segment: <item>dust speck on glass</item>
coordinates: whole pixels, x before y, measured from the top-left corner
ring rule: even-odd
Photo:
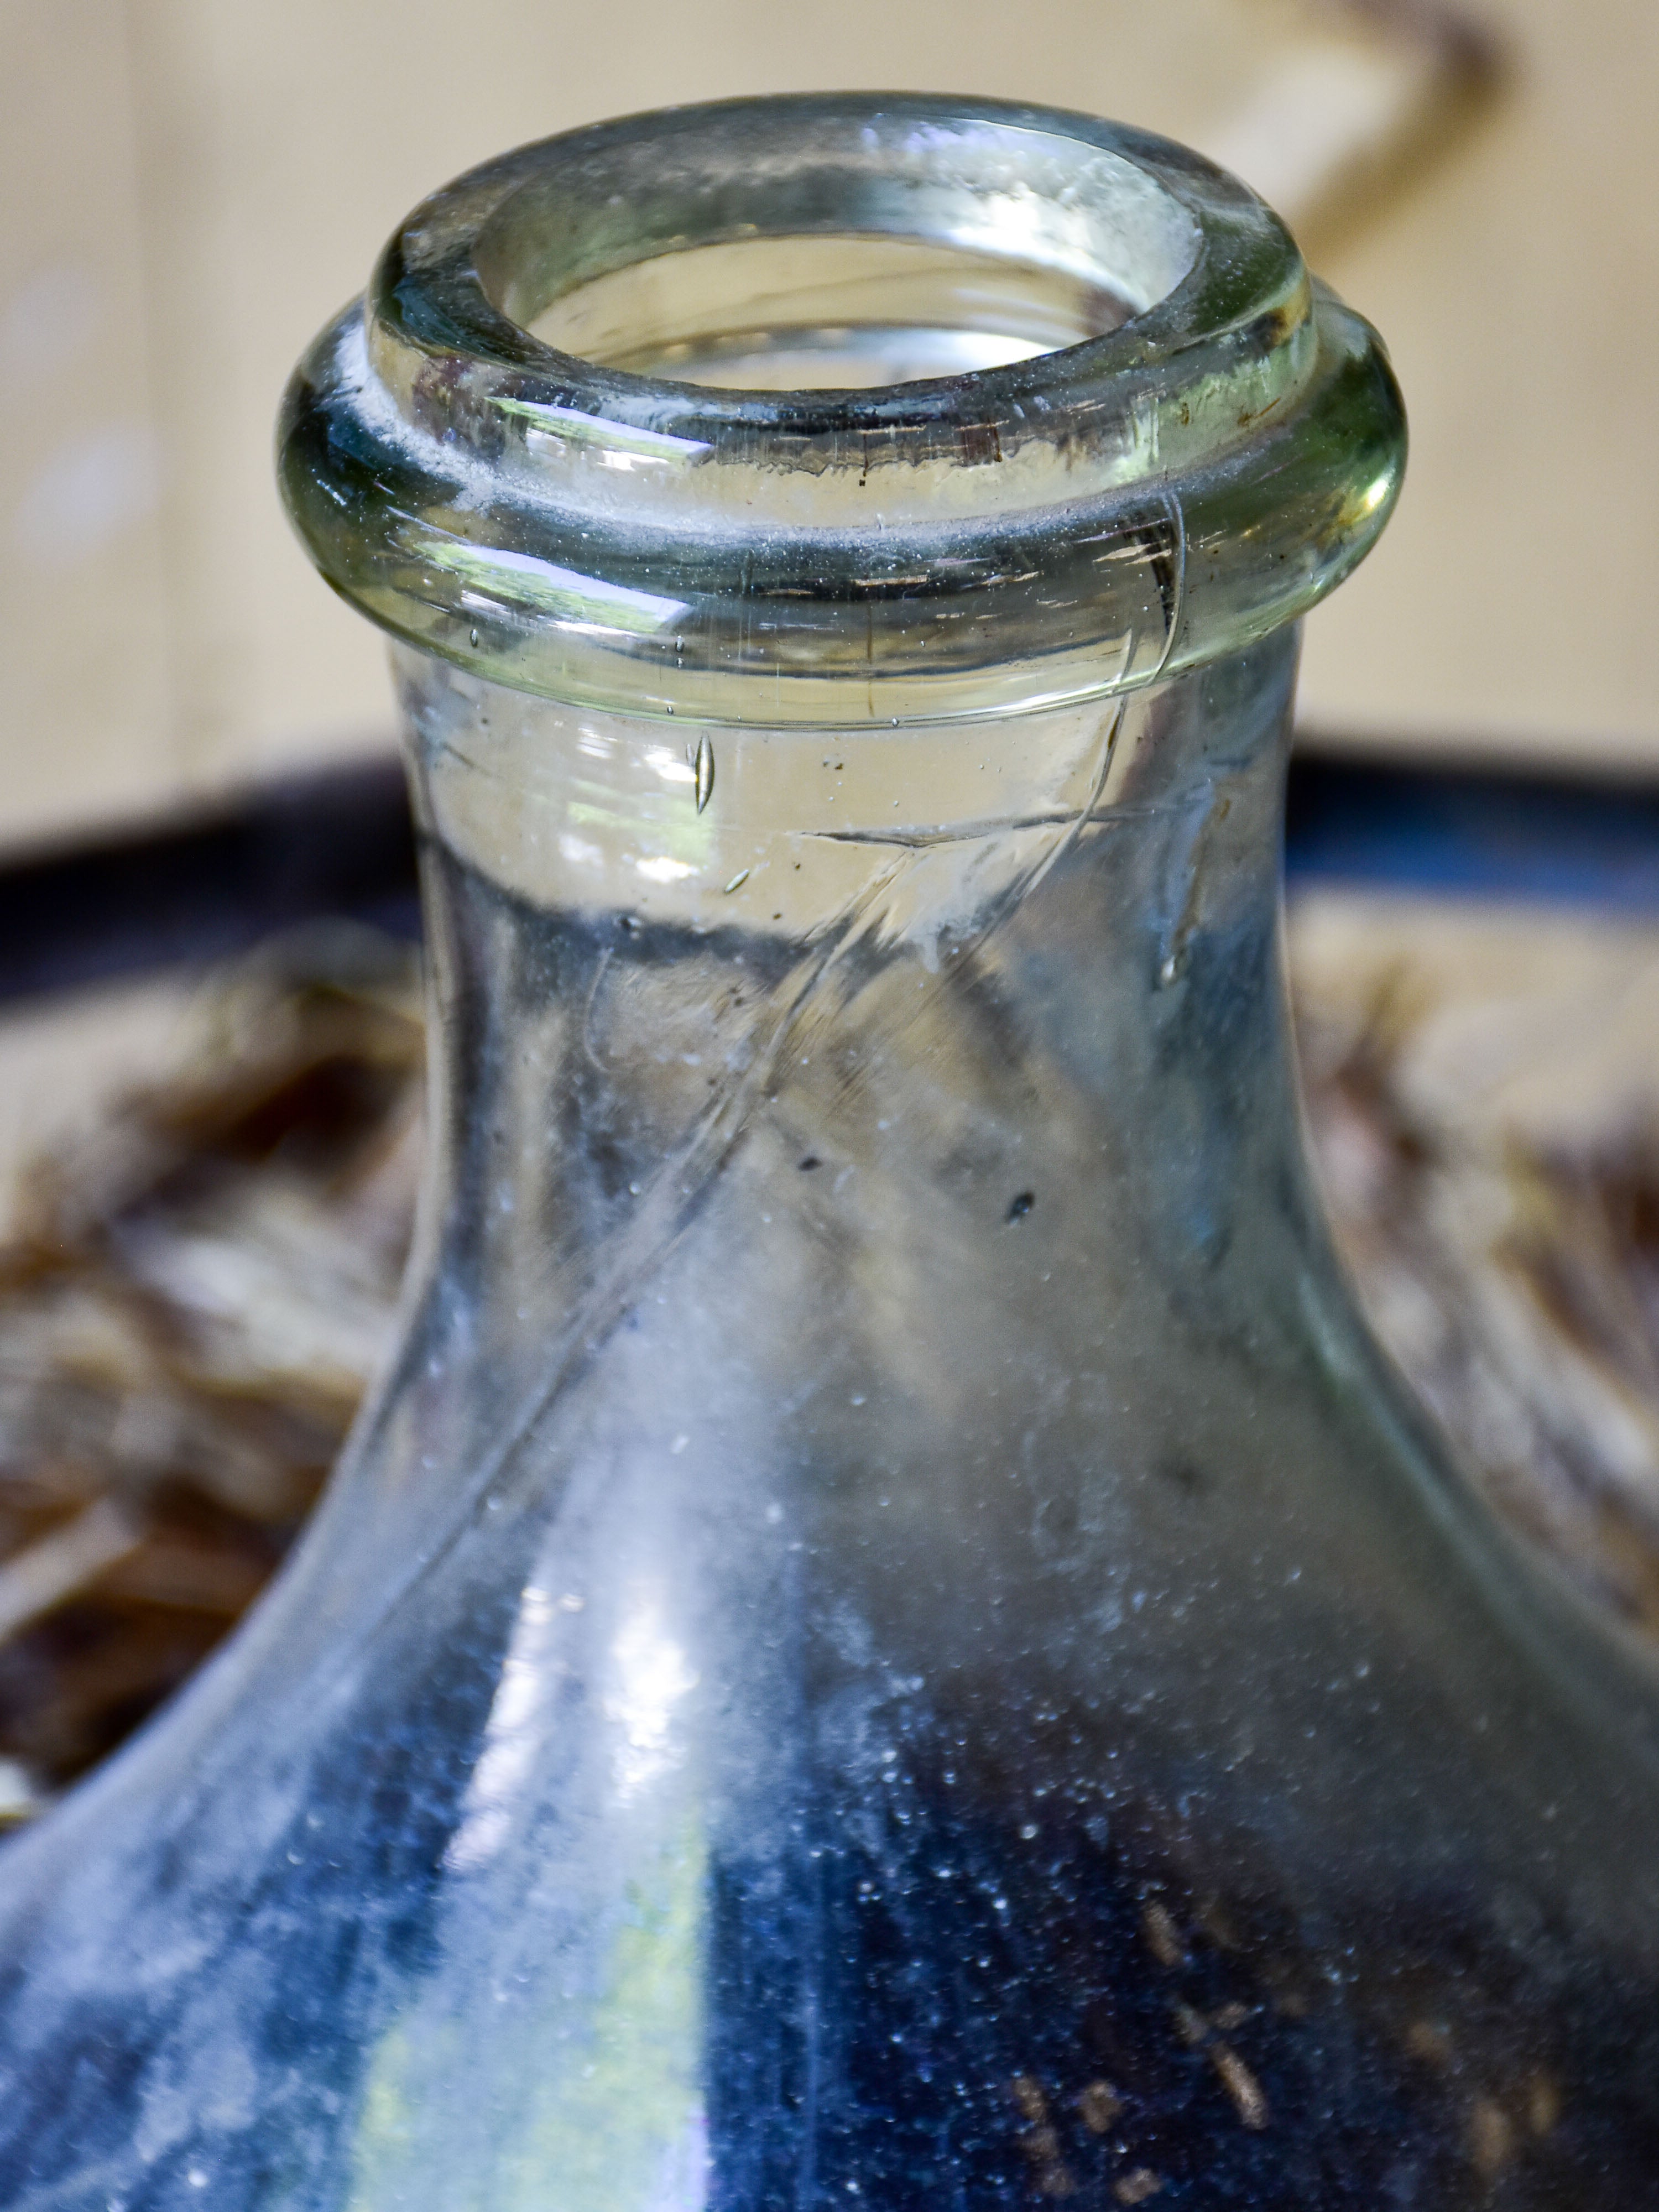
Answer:
[[[1280,980],[1277,842],[1297,618],[1368,550],[1397,495],[1404,418],[1376,335],[1316,284],[1271,212],[1196,155],[1117,125],[987,102],[852,95],[688,108],[585,130],[487,164],[418,208],[290,387],[279,465],[300,533],[333,586],[390,633],[425,856],[435,1103],[404,1338],[296,1559],[219,1661],[119,1758],[1,1855],[0,2175],[12,2210],[686,2212],[1142,2205],[1637,2212],[1659,2171],[1659,1691],[1650,1664],[1498,1530],[1365,1334],[1332,1255],[1305,1166]]]

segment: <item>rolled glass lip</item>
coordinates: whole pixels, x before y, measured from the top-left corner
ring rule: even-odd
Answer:
[[[290,381],[278,429],[278,471],[290,515],[326,580],[386,629],[494,681],[579,704],[718,725],[837,726],[981,719],[1113,695],[1237,651],[1307,610],[1364,557],[1396,500],[1405,458],[1404,409],[1377,334],[1310,276],[1285,226],[1247,186],[1171,141],[1084,115],[975,99],[856,94],[738,100],[654,112],[549,138],[477,167],[419,206],[389,241],[365,295],[321,333]],[[1007,258],[1127,301],[1130,315],[1103,335],[976,373],[872,388],[762,393],[639,374],[556,350],[526,326],[574,286],[659,255],[739,238],[900,237]]]

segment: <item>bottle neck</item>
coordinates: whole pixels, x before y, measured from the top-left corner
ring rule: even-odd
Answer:
[[[1295,647],[1287,631],[1244,656],[1105,706],[933,730],[700,732],[569,708],[501,689],[402,647],[397,654],[428,857],[428,917],[441,1052],[428,1224],[441,1233],[447,1291],[490,1336],[496,1380],[544,1358],[550,1330],[605,1331],[744,1155],[758,1234],[852,1170],[872,1188],[967,1189],[1001,1222],[1066,1195],[1030,1187],[1036,1156],[1120,1184],[1124,1219],[1200,1258],[1259,1185],[1297,1156],[1277,953],[1279,811]],[[863,1212],[860,1236],[882,1237],[880,1206]]]

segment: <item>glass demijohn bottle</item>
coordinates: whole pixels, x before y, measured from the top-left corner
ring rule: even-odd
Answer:
[[[1367,550],[1397,493],[1404,422],[1376,336],[1310,279],[1282,226],[1244,187],[1163,140],[1076,116],[957,100],[844,95],[671,111],[557,137],[482,167],[417,209],[290,388],[280,470],[297,527],[334,587],[390,632],[424,851],[434,1054],[430,1155],[402,1349],[280,1585],[177,1706],[0,1860],[0,2174],[9,2212],[979,2212],[1026,2204],[1637,2212],[1659,2193],[1659,1702],[1651,1664],[1492,1524],[1370,1342],[1331,1255],[1304,1160],[1280,975],[1277,842],[1297,618]]]

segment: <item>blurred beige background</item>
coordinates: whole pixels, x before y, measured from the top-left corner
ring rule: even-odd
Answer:
[[[1091,108],[1167,131],[1237,162],[1303,230],[1313,261],[1389,338],[1412,413],[1414,455],[1402,507],[1378,555],[1309,627],[1304,721],[1340,738],[1659,763],[1659,420],[1651,366],[1659,350],[1659,9],[1644,0],[1468,0],[1504,60],[1492,96],[1417,137],[1386,177],[1358,167],[1333,197],[1328,139],[1384,131],[1389,103],[1413,99],[1410,55],[1393,77],[1310,0],[846,0],[822,13],[763,0],[629,0],[580,11],[566,0],[8,0],[0,12],[0,161],[8,217],[0,238],[0,848],[203,797],[258,774],[383,742],[390,718],[379,639],[319,585],[286,530],[271,483],[270,430],[285,374],[317,326],[362,283],[383,237],[419,197],[469,164],[530,137],[657,102],[823,85],[952,88]]]

